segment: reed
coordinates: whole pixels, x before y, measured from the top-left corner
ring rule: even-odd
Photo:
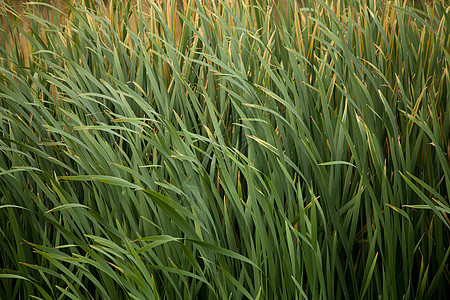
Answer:
[[[29,3],[22,13],[0,0],[0,134],[0,299],[269,299],[447,299],[449,290],[450,190],[450,51],[450,11],[446,0],[434,0],[423,4],[410,1],[354,0],[286,2],[285,10],[268,0],[222,1],[115,1],[106,6],[100,1],[67,2],[63,10],[49,4]],[[41,12],[44,7],[53,15],[51,23]]]

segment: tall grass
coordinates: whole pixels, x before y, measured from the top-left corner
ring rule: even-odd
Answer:
[[[70,3],[61,11],[47,4],[31,3],[22,18],[6,3],[1,1],[0,64],[0,299],[77,299],[378,299],[445,299],[449,297],[450,185],[450,51],[450,11],[446,0],[436,0],[423,6],[401,1],[359,0],[288,2],[287,13],[270,1],[224,1],[112,2],[110,6],[88,0],[78,4]],[[26,39],[25,47],[17,41],[20,34]]]

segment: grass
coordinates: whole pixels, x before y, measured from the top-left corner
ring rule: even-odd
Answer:
[[[62,11],[46,4],[30,3],[25,14],[14,13],[12,7],[1,1],[0,64],[0,299],[9,299],[259,299],[445,299],[449,297],[450,183],[450,76],[450,11],[446,0],[421,3],[376,0],[306,1],[302,7],[288,0],[288,13],[276,12],[272,1],[203,1],[165,2],[165,6],[152,1],[114,2],[109,6],[86,0],[80,4],[69,3]]]

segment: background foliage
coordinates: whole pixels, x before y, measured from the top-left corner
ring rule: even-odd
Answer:
[[[422,3],[360,0],[287,2],[287,13],[269,1],[253,1],[113,2],[109,5],[86,0],[80,4],[69,3],[59,9],[42,2],[29,3],[23,15],[1,1],[0,74],[0,298],[73,299],[210,299],[350,299],[449,298],[450,103],[449,99],[450,25],[449,4],[445,0]]]

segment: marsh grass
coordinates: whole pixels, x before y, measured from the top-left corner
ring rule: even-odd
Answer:
[[[291,0],[276,19],[271,1],[193,1],[163,6],[161,2],[113,2],[108,8],[99,2],[67,3],[67,11],[55,11],[59,21],[49,22],[35,10],[26,15],[27,30],[9,5],[0,2],[3,29],[0,35],[0,293],[2,300],[34,297],[38,299],[245,299],[378,299],[445,299],[449,297],[450,129],[449,101],[450,17],[447,2],[435,0],[421,8],[399,1],[307,1],[302,8]],[[26,48],[15,38],[20,32],[26,39]]]

